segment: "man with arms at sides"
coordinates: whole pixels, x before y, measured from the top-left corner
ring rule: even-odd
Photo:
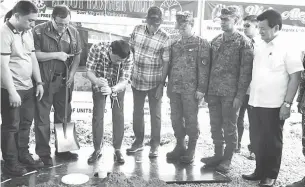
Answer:
[[[30,31],[38,16],[38,9],[34,4],[28,1],[19,1],[13,8],[11,18],[0,28],[1,36],[1,116],[2,120],[1,129],[1,145],[2,155],[4,162],[3,172],[10,175],[21,176],[27,172],[26,167],[33,168],[43,167],[43,163],[40,161],[35,161],[32,157],[28,150],[29,146],[30,127],[31,127],[34,115],[34,100],[40,100],[44,91],[43,89],[39,67],[35,54],[33,37]],[[36,87],[33,87],[32,77],[36,83]]]
[[[240,107],[245,96],[251,80],[251,75],[253,59],[253,51],[251,42],[247,37],[237,31],[236,26],[240,18],[240,11],[238,6],[229,6],[221,10],[221,27],[224,32],[212,40],[211,45],[212,56],[210,78],[209,83],[208,94],[206,99],[209,108],[211,129],[212,137],[214,145],[214,156],[202,159],[201,161],[205,163],[207,167],[215,167],[217,171],[227,173],[231,168],[231,161],[237,145],[237,120]],[[224,151],[224,142],[226,146]]]
[[[36,103],[35,126],[36,154],[39,156],[46,166],[52,166],[51,151],[49,143],[50,141],[50,118],[49,118],[52,104],[54,108],[54,123],[63,123],[66,86],[69,86],[68,117],[67,122],[71,121],[71,104],[74,76],[78,67],[80,62],[81,44],[79,34],[76,28],[70,24],[71,14],[69,8],[65,5],[58,5],[54,7],[51,20],[36,26],[33,30],[33,34],[35,43],[36,55],[39,62],[42,79],[45,83],[45,93],[42,98],[41,101]],[[77,159],[77,154],[69,152],[58,153],[56,149],[55,155],[65,159]],[[70,68],[69,75],[66,74],[66,67],[65,62]],[[67,75],[70,79],[66,80]]]
[[[273,186],[277,178],[279,171],[281,162],[283,143],[283,126],[286,118],[290,118],[291,106],[300,81],[300,73],[303,69],[301,61],[300,54],[295,50],[288,47],[294,44],[289,45],[289,41],[280,34],[282,27],[282,19],[281,14],[274,10],[267,10],[258,16],[260,34],[262,40],[254,50],[254,58],[252,75],[252,79],[250,87],[249,110],[249,119],[254,133],[256,133],[252,142],[252,146],[256,159],[256,169],[252,174],[241,176],[247,180],[260,180],[260,186]]]
[[[209,74],[210,58],[210,46],[207,40],[201,38],[195,35],[192,31],[194,24],[194,19],[192,13],[187,11],[183,12],[178,12],[176,16],[176,27],[181,35],[181,39],[174,43],[171,47],[169,78],[167,92],[170,99],[172,125],[176,139],[176,145],[173,151],[167,153],[167,159],[172,160],[180,160],[180,161],[188,164],[194,161],[195,150],[198,138],[200,134],[198,120],[198,104],[207,91]],[[188,145],[187,150],[185,144],[185,136],[189,135]]]
[[[93,163],[102,155],[101,151],[103,144],[104,118],[104,113],[107,95],[110,95],[112,106],[113,136],[113,146],[115,151],[114,158],[119,163],[125,163],[123,156],[120,151],[124,134],[124,99],[125,89],[130,79],[132,64],[130,57],[130,48],[128,43],[122,40],[112,41],[110,45],[108,43],[102,42],[92,45],[88,56],[86,65],[87,69],[87,78],[92,82],[93,98],[93,110],[92,127],[94,151],[88,160],[89,164]]]
[[[260,40],[258,26],[257,16],[253,15],[248,15],[243,19],[244,23],[243,26],[245,35],[251,40],[253,46],[255,47],[255,41],[256,41]],[[246,111],[248,107],[249,95],[250,89],[248,88],[246,95],[241,106],[237,122],[238,142],[237,148],[235,152],[240,153],[241,146],[241,142],[244,130],[244,116]],[[256,157],[255,156],[251,149],[251,126],[249,127],[250,137],[250,143],[248,146],[249,152],[250,150],[250,155],[248,158],[252,160]]]
[[[131,33],[130,43],[134,56],[133,70],[131,84],[133,92],[134,109],[133,114],[133,130],[135,134],[135,140],[130,149],[127,149],[127,153],[134,153],[143,150],[144,132],[144,104],[146,96],[148,95],[151,121],[151,136],[150,145],[151,147],[149,155],[150,159],[158,156],[158,148],[160,144],[161,122],[161,101],[163,94],[163,89],[167,75],[169,56],[169,36],[160,26],[162,22],[162,13],[159,7],[150,7],[146,18],[147,24],[136,26],[132,34]]]

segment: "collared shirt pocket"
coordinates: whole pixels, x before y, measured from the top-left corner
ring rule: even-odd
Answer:
[[[268,54],[268,59],[270,60],[268,60],[270,64],[269,66],[271,71],[283,71],[285,69],[285,65],[284,58],[285,52],[277,51],[273,51]]]
[[[198,47],[190,47],[192,48],[188,48],[186,49],[187,55],[192,62],[196,60],[199,56],[198,49]]]

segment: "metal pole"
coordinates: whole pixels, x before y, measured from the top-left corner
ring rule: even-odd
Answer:
[[[203,33],[202,23],[204,20],[205,6],[205,4],[206,0],[202,0],[201,3],[201,8],[200,6],[201,10],[200,27],[200,34],[202,37]]]

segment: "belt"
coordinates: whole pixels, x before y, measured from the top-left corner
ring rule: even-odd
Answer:
[[[54,76],[64,76],[66,74],[64,73],[58,73],[54,72]]]
[[[66,74],[64,73],[60,73],[54,72],[52,80],[52,82],[55,82],[57,78],[58,77],[62,79],[63,81],[65,78]]]

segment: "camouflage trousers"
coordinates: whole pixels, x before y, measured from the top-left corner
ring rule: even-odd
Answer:
[[[193,93],[191,94],[185,94],[175,93],[171,92],[170,96],[171,118],[173,130],[174,130],[174,134],[177,139],[184,138],[187,134],[189,137],[189,139],[198,139],[200,133],[199,129],[198,120],[198,101],[195,97]]]
[[[226,144],[226,148],[225,153],[226,151],[229,155],[232,154],[237,144],[237,120],[239,112],[239,109],[237,110],[233,108],[233,103],[234,97],[224,96],[220,96],[208,95],[207,97],[207,101],[209,110],[210,118],[211,131],[213,142],[215,146],[216,147],[223,146],[225,142]]]
[[[302,138],[303,152],[304,157],[305,155],[305,114],[302,114],[302,128],[303,134]]]

